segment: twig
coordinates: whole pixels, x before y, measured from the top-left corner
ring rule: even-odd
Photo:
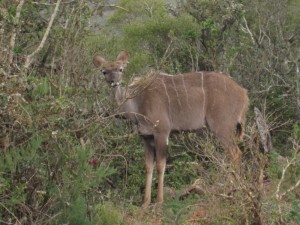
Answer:
[[[295,163],[296,161],[297,151],[294,156],[291,160],[288,160],[286,166],[283,168],[281,177],[279,182],[277,186],[277,189],[275,193],[275,196],[278,202],[278,212],[280,216],[280,222],[282,222],[284,221],[282,215],[282,211],[280,201],[283,197],[295,189],[300,185],[300,178],[296,183],[296,184],[292,186],[287,190],[279,194],[281,186],[285,178],[285,175],[289,167]]]
[[[92,15],[94,15],[96,11],[97,11],[99,7],[112,7],[124,10],[124,11],[128,12],[130,11],[122,7],[115,4],[106,4],[104,5],[100,3],[98,3],[94,9],[92,11]]]
[[[16,220],[16,224],[22,225],[21,224],[21,223],[18,219],[5,205],[0,202],[0,204],[6,211],[7,209],[7,213],[8,211]]]
[[[127,9],[115,4],[103,5],[102,4],[99,6],[104,7],[112,7],[121,9],[127,12],[129,12],[129,10],[127,10]]]
[[[32,62],[35,55],[39,53],[44,46],[45,43],[47,39],[52,26],[55,18],[57,14],[60,4],[62,0],[57,0],[56,6],[48,24],[48,26],[42,39],[42,40],[36,50],[26,57],[26,59],[24,67],[26,69],[28,69]]]

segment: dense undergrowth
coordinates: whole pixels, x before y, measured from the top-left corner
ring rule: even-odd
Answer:
[[[300,146],[299,33],[300,17],[294,12],[300,9],[299,1],[208,1],[202,0],[176,1],[148,0],[144,1],[122,0],[113,4],[103,1],[73,1],[61,3],[48,37],[30,65],[26,67],[26,60],[40,43],[56,6],[46,1],[15,1],[1,0],[0,71],[0,224],[97,224],[102,225],[127,224],[300,224],[300,218]],[[122,48],[130,52],[130,61],[126,75],[128,80],[137,75],[144,75],[153,67],[173,74],[195,70],[220,70],[230,73],[232,77],[249,90],[250,105],[244,142],[239,144],[243,152],[242,175],[232,172],[219,145],[211,134],[205,129],[197,134],[185,132],[172,136],[165,178],[166,200],[160,212],[155,211],[154,206],[145,211],[140,209],[144,188],[144,172],[142,144],[132,124],[114,117],[114,108],[111,91],[91,62],[92,56],[97,52],[112,60]],[[264,155],[261,134],[258,130],[254,107],[259,108],[271,134],[272,150]],[[89,28],[91,15],[106,13],[108,4],[115,11],[109,20],[100,25],[98,33]],[[156,189],[153,185],[153,201],[156,195]]]

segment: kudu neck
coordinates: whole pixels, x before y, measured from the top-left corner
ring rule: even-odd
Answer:
[[[138,111],[135,99],[131,96],[130,95],[131,89],[128,87],[124,87],[118,86],[114,88],[114,96],[117,107],[118,112],[121,113],[126,113],[126,117],[134,122],[136,118],[133,115],[138,112]]]
[[[119,85],[117,86],[116,86],[112,89],[114,89],[114,97],[118,107],[119,107],[124,104],[124,102],[126,99],[126,88],[122,87]]]

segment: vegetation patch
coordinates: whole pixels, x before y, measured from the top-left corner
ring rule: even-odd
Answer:
[[[130,0],[108,1],[101,0],[55,1],[0,0],[0,224],[50,224],[97,224],[101,225],[126,224],[230,224],[263,225],[284,224],[291,225],[300,224],[300,90],[299,57],[300,0],[230,1],[187,0],[183,1],[149,0],[141,1]],[[221,146],[207,130],[195,133],[182,132],[171,137],[165,177],[165,202],[160,208],[153,204],[147,209],[140,209],[145,188],[145,177],[143,147],[135,127],[117,115],[110,90],[99,70],[92,66],[93,55],[100,53],[111,61],[123,49],[129,53],[130,59],[126,72],[125,85],[135,77],[146,76],[150,70],[156,69],[174,75],[190,71],[224,71],[249,91],[250,104],[244,140],[239,145],[243,152],[243,161],[240,173],[235,172],[227,162]],[[154,203],[157,190],[157,177],[154,173],[152,200]],[[264,137],[266,132],[271,142],[267,146]],[[257,117],[254,107],[259,110],[261,117]],[[259,127],[262,120],[264,124],[264,131]]]

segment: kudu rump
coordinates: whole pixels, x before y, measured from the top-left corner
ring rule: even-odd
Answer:
[[[115,62],[109,62],[99,55],[95,55],[93,59],[94,65],[100,68],[106,80],[113,88],[115,99],[118,105],[119,113],[123,113],[130,120],[137,125],[139,133],[144,142],[146,175],[146,183],[143,207],[147,207],[150,203],[151,199],[151,188],[154,163],[156,160],[156,166],[158,178],[158,184],[157,203],[162,203],[163,199],[163,187],[169,136],[172,131],[190,131],[199,129],[207,125],[215,135],[223,146],[234,164],[239,164],[242,153],[235,142],[236,137],[241,139],[243,132],[243,127],[248,106],[248,101],[247,90],[243,88],[227,75],[222,73],[212,72],[192,72],[174,76],[158,72],[154,72],[144,79],[136,79],[126,87],[121,87],[120,83],[123,77],[123,71],[128,61],[128,53],[121,50]]]

